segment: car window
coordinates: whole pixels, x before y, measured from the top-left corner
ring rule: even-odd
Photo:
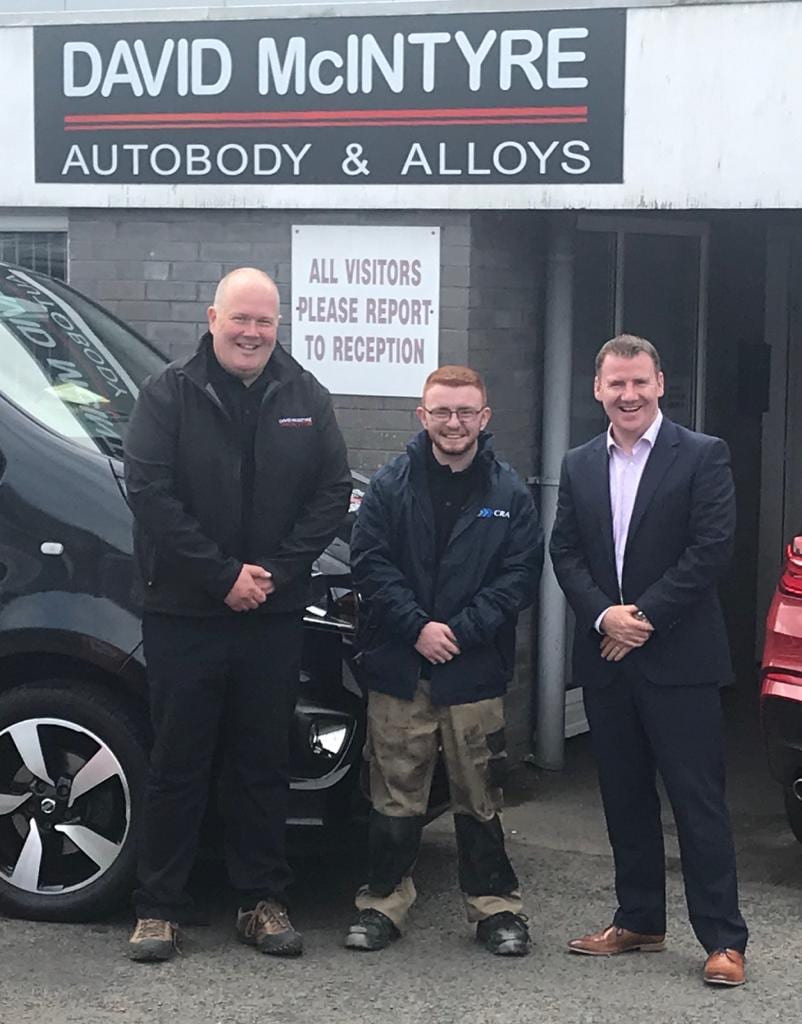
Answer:
[[[18,268],[0,266],[0,391],[31,416],[69,440],[121,459],[124,434],[140,386],[146,377],[164,366],[164,358],[133,332],[101,308],[59,282]]]

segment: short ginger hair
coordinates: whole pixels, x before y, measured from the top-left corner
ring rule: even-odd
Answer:
[[[458,365],[445,365],[433,371],[426,379],[423,389],[423,401],[429,388],[435,385],[443,385],[449,387],[457,387],[470,386],[480,390],[483,408],[487,403],[487,392],[483,378],[478,372],[466,366]]]

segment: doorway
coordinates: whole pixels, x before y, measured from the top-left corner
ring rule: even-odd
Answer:
[[[705,222],[656,217],[596,215],[579,215],[574,238],[573,305],[573,341],[570,446],[580,445],[606,428],[604,411],[593,395],[594,358],[602,344],[615,335],[626,332],[647,338],[658,347],[666,378],[666,392],[660,406],[671,419],[693,429],[702,429],[704,421],[709,241],[709,225]],[[568,680],[566,696],[566,737],[587,729],[581,690]],[[572,621],[567,632],[569,648],[573,626]],[[566,665],[571,660],[566,650]]]
[[[573,363],[571,445],[581,444],[604,429],[606,421],[601,407],[592,396],[592,382],[595,354],[604,342],[616,334],[629,333],[647,338],[657,346],[666,376],[666,393],[660,405],[672,420],[693,429],[704,429],[704,412],[709,230],[708,223],[657,218],[619,218],[591,215],[578,217],[574,275],[574,356]]]
[[[767,243],[766,300],[766,341],[771,351],[770,400],[763,423],[761,482],[760,552],[758,582],[758,615],[762,624],[775,587],[786,543],[802,531],[802,229],[796,226],[776,228],[769,232]],[[758,654],[762,647],[763,633],[759,628],[756,640]]]

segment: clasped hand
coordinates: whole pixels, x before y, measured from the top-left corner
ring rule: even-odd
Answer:
[[[609,661],[620,661],[634,649],[646,643],[655,629],[647,619],[635,617],[639,610],[635,604],[612,606],[605,614],[601,623],[601,627],[605,634],[601,642],[600,651],[602,658]]]
[[[275,585],[271,574],[261,566],[245,563],[242,568],[234,584],[224,600],[227,606],[237,612],[254,609],[265,602],[268,596],[275,591]]]
[[[452,660],[460,651],[456,638],[449,626],[445,623],[437,622],[429,622],[422,629],[414,646],[417,651],[432,664],[440,664]]]

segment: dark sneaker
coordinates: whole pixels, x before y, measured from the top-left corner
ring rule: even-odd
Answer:
[[[522,956],[527,955],[530,949],[530,938],[525,916],[508,911],[503,911],[495,914],[477,923],[477,940],[483,944],[491,953],[502,956]]]
[[[261,901],[251,910],[238,910],[236,926],[237,935],[240,941],[257,947],[261,952],[272,955],[289,957],[300,956],[303,951],[303,939],[301,934],[293,928],[289,920],[286,908],[281,904],[272,900]]]
[[[169,960],[178,949],[178,926],[174,923],[165,920],[146,918],[137,920],[136,927],[129,941],[129,959],[140,962],[155,962]]]
[[[389,917],[377,910],[368,908],[360,911],[357,920],[351,924],[345,939],[345,946],[350,949],[369,951],[378,951],[388,946],[391,941],[399,937],[401,933]]]

